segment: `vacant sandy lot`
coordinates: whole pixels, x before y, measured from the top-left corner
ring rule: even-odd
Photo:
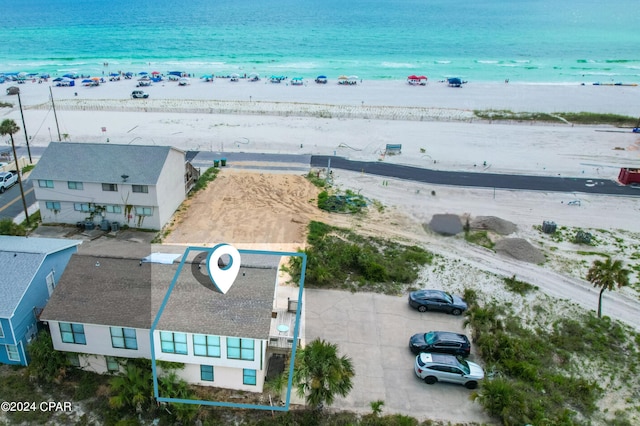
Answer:
[[[176,216],[173,229],[163,242],[177,244],[213,245],[224,242],[234,245],[238,248],[287,251],[294,251],[305,244],[307,224],[312,220],[329,221],[328,214],[321,211],[316,207],[316,200],[319,190],[301,175],[247,172],[241,170],[223,169],[214,181],[205,189],[186,202],[184,207]]]

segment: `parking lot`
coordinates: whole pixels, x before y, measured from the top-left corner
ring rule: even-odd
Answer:
[[[429,419],[456,422],[492,423],[478,404],[470,400],[471,391],[462,386],[442,383],[427,385],[415,375],[413,368],[415,357],[407,347],[411,334],[433,330],[464,332],[462,325],[465,318],[441,313],[421,313],[409,307],[406,295],[401,297],[367,293],[353,293],[342,291],[307,289],[305,293],[305,338],[307,342],[319,338],[338,345],[340,353],[349,356],[354,363],[355,375],[352,392],[345,398],[337,398],[334,407],[365,413],[371,412],[370,401],[384,400],[383,413],[401,413],[423,420]]]

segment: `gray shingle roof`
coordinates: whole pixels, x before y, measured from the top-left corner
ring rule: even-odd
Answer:
[[[118,259],[92,256],[74,255],[68,265],[40,319],[149,329],[176,272],[179,264],[167,265],[144,263],[140,265],[139,259]],[[157,327],[161,330],[266,339],[269,333],[277,272],[276,268],[242,268],[237,280],[226,295],[217,293],[197,282],[193,275],[199,273],[197,267],[187,263],[183,268]]]
[[[37,271],[47,255],[78,245],[81,241],[76,240],[45,238],[33,238],[10,236],[0,236],[0,260],[2,279],[0,279],[0,317],[10,318]]]
[[[152,185],[156,184],[163,166],[172,147],[166,146],[131,145],[82,143],[52,142],[47,148],[31,174],[31,179],[42,179],[58,181],[69,181],[107,183],[117,183],[122,182],[122,175],[128,175],[127,183],[135,184]]]

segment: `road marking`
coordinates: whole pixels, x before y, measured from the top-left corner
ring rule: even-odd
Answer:
[[[18,196],[13,199],[0,208],[0,212],[4,211],[6,209],[19,200],[21,200],[21,196]],[[33,188],[29,188],[25,193],[25,198],[26,196],[26,195],[33,191]]]

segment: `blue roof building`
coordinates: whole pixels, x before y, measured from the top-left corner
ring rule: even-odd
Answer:
[[[0,262],[2,273],[0,284],[0,364],[28,365],[26,346],[37,335],[37,319],[50,297],[72,254],[77,253],[77,247],[82,241],[65,239],[18,237],[14,236],[0,236]]]

